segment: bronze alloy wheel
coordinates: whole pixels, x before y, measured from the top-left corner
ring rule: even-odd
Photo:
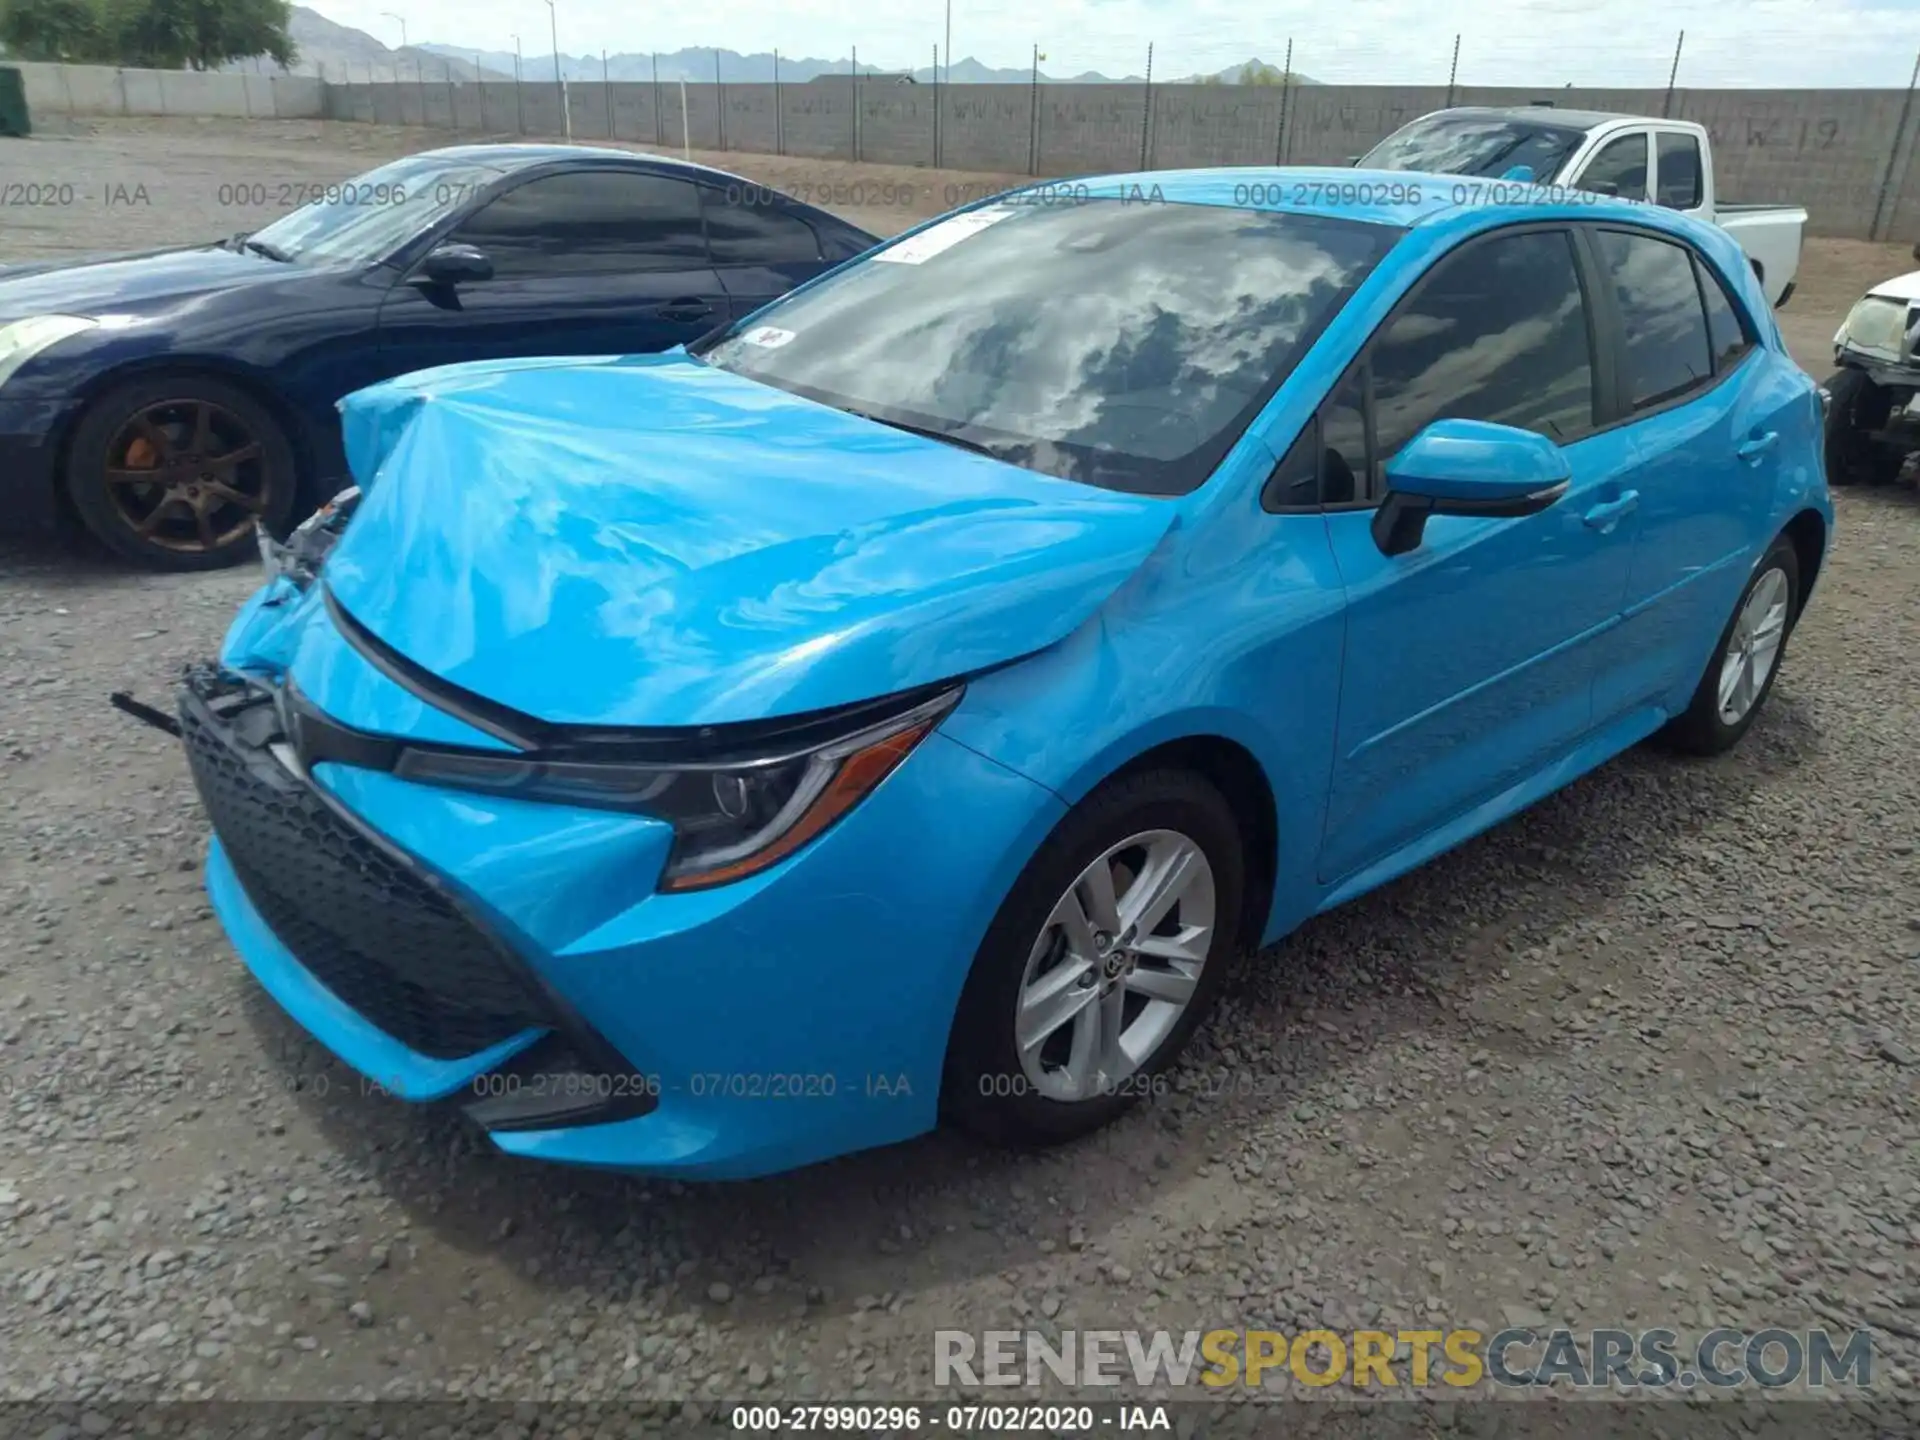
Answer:
[[[268,508],[268,462],[261,441],[233,411],[206,399],[168,399],[147,405],[128,418],[108,444],[104,474],[110,503],[129,529],[148,545],[185,554],[209,554],[244,538]]]

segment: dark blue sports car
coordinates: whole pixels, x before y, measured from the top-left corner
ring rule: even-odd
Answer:
[[[256,523],[278,535],[346,482],[335,403],[353,390],[421,367],[496,357],[657,352],[697,339],[873,245],[874,237],[829,214],[723,172],[660,157],[574,146],[488,145],[425,151],[368,172],[255,233],[200,246],[66,263],[0,266],[0,511],[48,528],[71,515],[119,554],[168,569],[210,569],[253,554]]]

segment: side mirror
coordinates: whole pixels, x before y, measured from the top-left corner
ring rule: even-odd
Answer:
[[[448,242],[436,246],[420,261],[416,276],[431,284],[453,286],[464,282],[483,281],[492,278],[493,266],[488,256],[476,247],[464,243]]]
[[[1503,519],[1535,514],[1555,504],[1568,490],[1572,472],[1564,452],[1548,438],[1513,427],[1481,421],[1446,419],[1431,423],[1385,465],[1387,493],[1373,520],[1372,535],[1384,555],[1408,553],[1421,543],[1427,519],[1434,514]]]
[[[1912,254],[1916,260],[1920,260],[1920,242],[1916,242],[1913,248]]]
[[[1354,167],[1358,166],[1363,156],[1359,155],[1351,155],[1346,159],[1346,164],[1350,167]]]
[[[1620,193],[1620,187],[1616,182],[1604,181],[1595,181],[1586,183],[1578,187],[1589,192],[1611,197],[1618,197]]]

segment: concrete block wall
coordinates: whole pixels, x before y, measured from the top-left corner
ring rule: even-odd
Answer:
[[[1409,120],[1449,103],[1445,87],[1315,86],[1293,89],[1172,85],[911,85],[837,83],[686,85],[668,83],[569,83],[566,102],[575,140],[767,153],[1055,177],[1137,169],[1223,164],[1341,165]],[[1713,137],[1718,189],[1730,201],[1802,203],[1817,234],[1910,241],[1920,237],[1920,103],[1895,90],[1706,91],[1462,88],[1451,93],[1455,104],[1518,104],[1550,99],[1558,106],[1660,115],[1671,99],[1671,114],[1704,124]],[[454,83],[429,76],[333,85],[314,78],[27,64],[24,69],[30,107],[52,113],[191,114],[343,120],[428,128],[477,137],[557,137],[566,131],[559,92],[551,82]]]
[[[569,83],[566,101],[575,139],[767,153],[1052,176],[1149,168],[1226,164],[1341,164],[1407,121],[1448,103],[1444,87],[1312,86],[1285,92],[1269,87],[1102,85],[857,85],[848,83],[686,85],[683,124],[680,85]],[[1713,139],[1718,190],[1728,201],[1799,202],[1809,209],[1815,234],[1912,240],[1920,237],[1920,107],[1899,90],[1687,91],[1671,96],[1672,114],[1706,125]],[[429,75],[358,84],[329,84],[312,77],[22,63],[29,108],[40,113],[320,118],[429,128],[476,136],[558,136],[566,130],[558,90],[551,82],[456,83]],[[1661,90],[1458,88],[1456,104],[1511,104],[1551,98],[1557,106],[1660,114],[1670,98]]]
[[[320,118],[328,113],[328,87],[317,77],[205,72],[12,62],[22,71],[30,113],[81,115],[85,114],[223,116],[238,118]]]
[[[1845,236],[1866,236],[1879,209],[1881,238],[1920,240],[1920,224],[1901,228],[1895,217],[1900,201],[1901,160],[1911,154],[1920,118],[1920,100],[1913,107],[1905,136],[1896,136],[1906,98],[1903,92],[1862,90],[1818,92],[1764,91],[1690,92],[1678,98],[1674,113],[1707,126],[1713,141],[1717,193],[1729,202],[1789,199],[1805,204],[1821,232]],[[1920,177],[1908,173],[1905,200],[1908,215],[1920,206]],[[1882,205],[1882,188],[1890,179],[1894,183]]]

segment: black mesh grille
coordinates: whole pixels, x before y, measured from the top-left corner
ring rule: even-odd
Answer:
[[[270,929],[316,979],[377,1027],[415,1051],[441,1059],[470,1055],[530,1027],[555,1023],[537,994],[505,963],[491,941],[463,917],[444,896],[341,818],[262,747],[242,742],[231,724],[189,697],[181,706],[183,733],[191,769],[209,816],[241,883]],[[270,722],[271,707],[263,702],[252,718]]]

